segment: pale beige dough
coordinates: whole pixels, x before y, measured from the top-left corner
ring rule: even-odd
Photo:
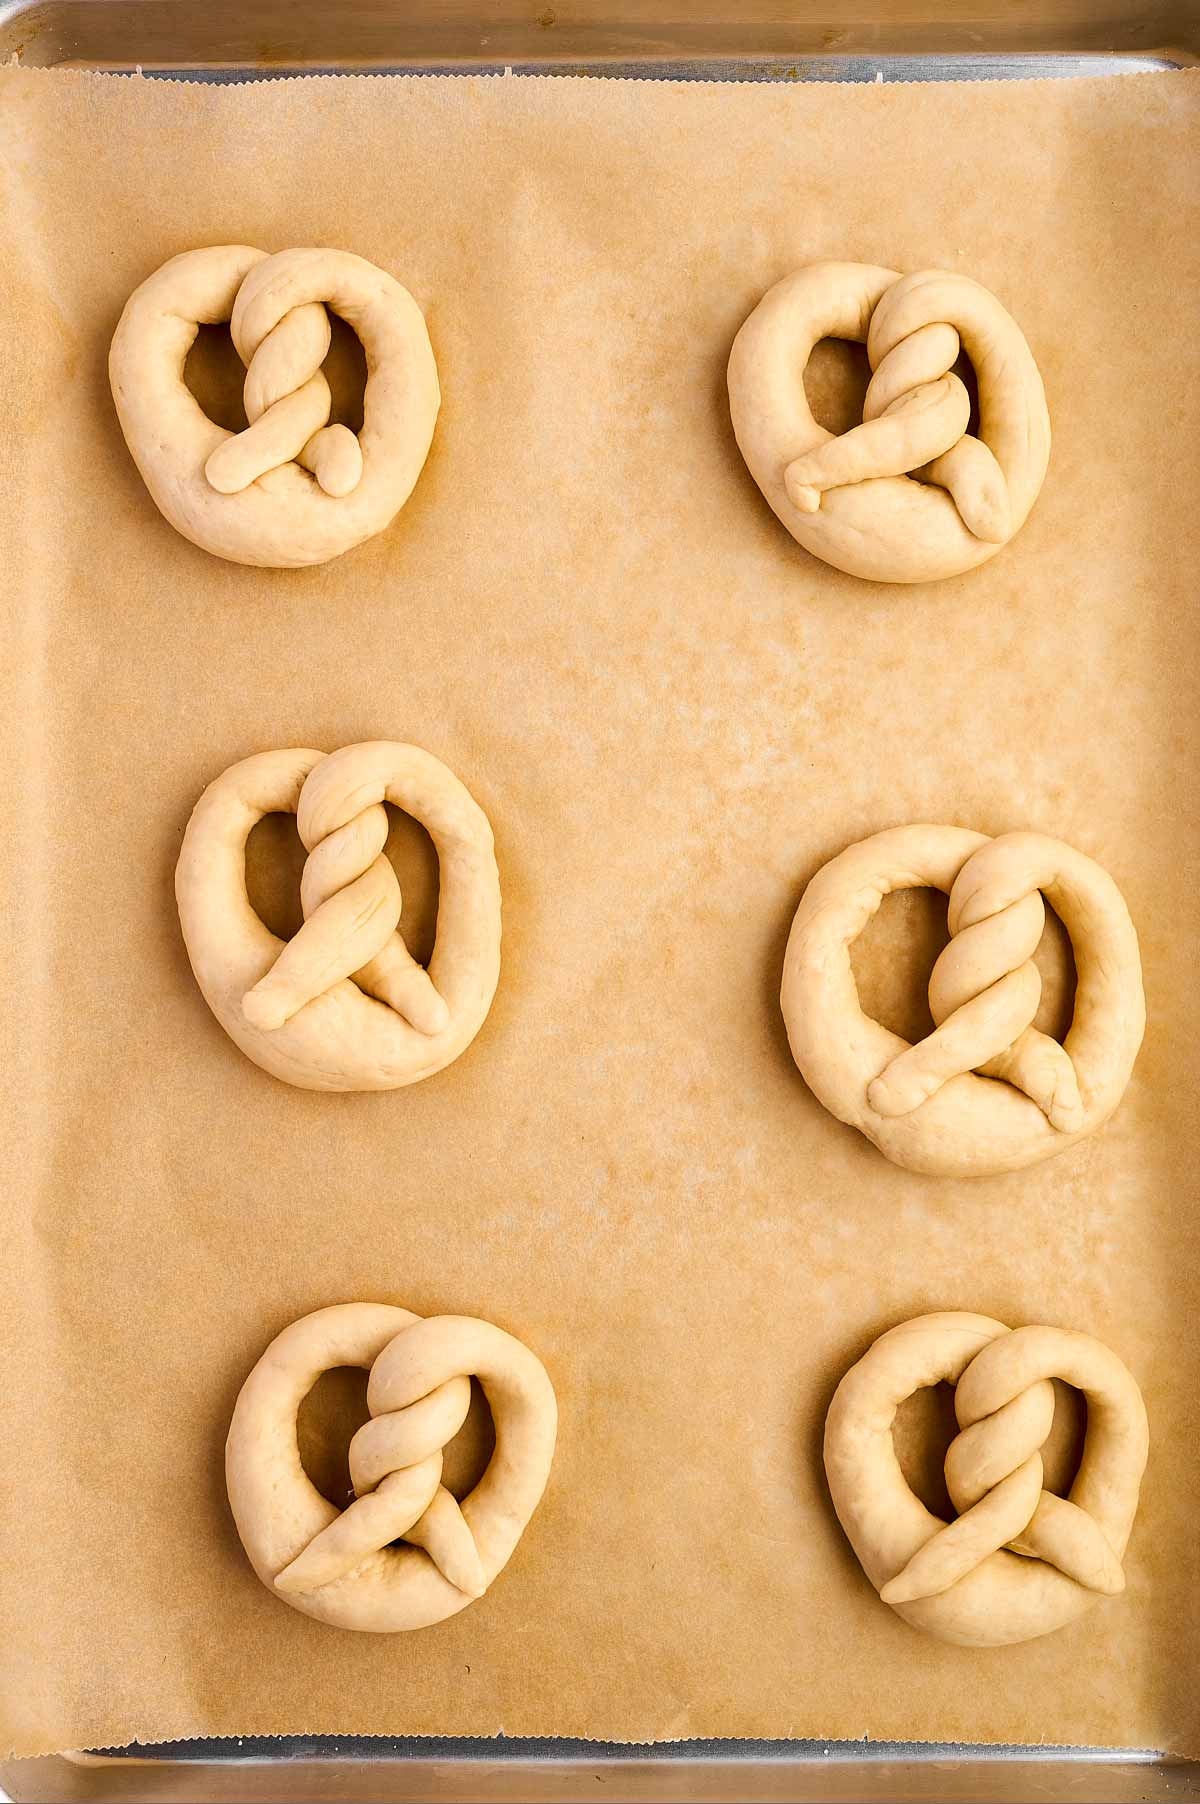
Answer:
[[[440,403],[437,369],[423,318],[414,299],[392,276],[353,253],[331,249],[293,249],[271,255],[249,246],[229,245],[193,250],[172,258],[136,290],[125,307],[110,348],[109,375],[118,417],[133,459],[160,510],[182,535],[215,555],[247,565],[300,568],[336,557],[384,529],[405,504],[425,463]],[[184,381],[185,362],[201,325],[227,322],[247,372],[243,391],[249,428],[233,435],[206,416]],[[331,340],[327,306],[348,322],[363,343],[367,368],[362,432],[357,437],[344,426],[329,426],[330,392],[321,368]]]
[[[558,1412],[553,1387],[539,1359],[520,1342],[488,1322],[457,1316],[422,1318],[402,1308],[363,1302],[326,1307],[288,1326],[268,1347],[241,1388],[226,1441],[226,1475],[229,1500],[239,1535],[257,1575],[281,1600],[324,1622],[361,1631],[388,1632],[425,1627],[458,1612],[483,1594],[506,1565],[544,1492],[554,1453]],[[356,1500],[340,1511],[315,1489],[301,1463],[297,1434],[298,1407],[322,1373],[341,1366],[369,1369],[368,1419],[350,1442],[350,1469]],[[496,1447],[480,1482],[460,1504],[441,1483],[442,1451],[468,1415],[471,1376],[478,1378],[493,1414]]]
[[[489,1012],[500,970],[501,897],[490,822],[462,783],[436,758],[414,746],[376,740],[326,755],[308,748],[265,752],[233,765],[204,790],[185,831],[174,880],[183,936],[200,990],[228,1035],[262,1068],[298,1087],[335,1091],[392,1089],[421,1080],[453,1062],[474,1038]],[[308,855],[302,879],[303,926],[287,945],[269,931],[251,906],[246,887],[245,852],[250,831],[271,812],[293,812]],[[388,830],[385,801],[423,822],[439,855],[439,899],[436,939],[428,970],[414,961],[397,929],[401,911],[400,885],[384,851]]]
[[[1035,360],[1018,325],[989,291],[965,276],[931,269],[904,276],[887,268],[829,261],[807,266],[775,283],[742,326],[728,361],[728,392],[735,435],[745,461],[772,509],[795,539],[811,553],[849,574],[881,582],[920,583],[964,573],[992,557],[1022,526],[1042,486],[1049,458],[1050,428],[1043,386]],[[817,423],[807,401],[802,375],[816,343],[830,337],[866,343],[872,372],[862,424],[837,437]],[[969,392],[952,368],[962,348],[971,360],[978,383],[979,437],[968,434]]]
[[[1148,1454],[1148,1425],[1141,1391],[1124,1365],[1106,1346],[1084,1334],[1050,1327],[1009,1328],[985,1316],[947,1311],[916,1318],[885,1333],[841,1381],[825,1421],[824,1462],[835,1511],[868,1577],[885,1601],[909,1623],[944,1640],[968,1646],[994,1646],[1035,1638],[1071,1622],[1099,1598],[1124,1589],[1123,1563]],[[959,1516],[948,1526],[928,1510],[908,1488],[891,1439],[897,1408],[917,1390],[943,1382],[953,1384],[959,1433],[946,1454],[945,1482]],[[1067,1499],[1044,1490],[1041,1454],[1054,1414],[1053,1377],[1085,1393],[1088,1413],[1084,1455]]]
[[[1112,877],[1086,856],[1052,837],[1018,831],[994,839],[953,826],[912,825],[882,831],[833,858],[809,883],[793,921],[784,962],[780,1001],[793,1057],[810,1088],[836,1117],[858,1128],[898,1165],[933,1175],[979,1175],[1022,1168],[1069,1146],[1107,1121],[1124,1094],[1144,1032],[1145,1012],[1137,934]],[[889,892],[926,885],[948,893],[950,941],[934,965],[928,990],[935,1031],[915,1047],[865,1014],[859,1003],[849,950]],[[1044,895],[1071,934],[1077,977],[1072,1024],[1063,1045],[1031,1026],[1040,1000],[1040,976],[1032,960],[1044,924]]]

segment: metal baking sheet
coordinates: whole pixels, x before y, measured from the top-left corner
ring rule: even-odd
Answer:
[[[406,1802],[564,1804],[602,1798],[637,1804],[729,1804],[738,1799],[769,1804],[1027,1804],[1031,1800],[1078,1800],[1080,1804],[1157,1804],[1200,1797],[1200,1766],[1144,1754],[1095,1750],[803,1742],[685,1742],[664,1747],[543,1740],[483,1741],[308,1737],[227,1742],[178,1743],[128,1754],[91,1754],[13,1763],[0,1771],[14,1799],[34,1804],[64,1804],[78,1800],[204,1800],[206,1804],[266,1800],[276,1804],[355,1800],[357,1804]]]
[[[789,79],[921,79],[1023,74],[1095,74],[1107,69],[1173,67],[1200,59],[1200,9],[1195,0],[1028,0],[1018,7],[987,0],[779,0],[692,0],[684,7],[657,0],[624,0],[619,10],[595,0],[408,0],[402,9],[380,0],[113,0],[0,0],[0,51],[32,65],[58,65],[237,78],[298,72],[516,69],[569,74],[651,74],[661,77]]]
[[[984,1],[826,0],[820,9],[759,4],[731,10],[726,0],[671,10],[635,0],[620,23],[591,0],[577,0],[559,16],[553,0],[515,13],[491,0],[409,0],[402,13],[384,0],[345,0],[338,7],[302,0],[0,0],[0,56],[34,66],[67,66],[209,81],[242,81],[314,73],[553,74],[567,77],[761,81],[919,81],[1091,76],[1184,67],[1200,62],[1200,1],[1039,0],[1006,9]],[[310,1737],[190,1741],[0,1764],[0,1783],[17,1804],[93,1800],[302,1800],[570,1801],[601,1796],[631,1801],[812,1800],[1022,1804],[1025,1800],[1158,1801],[1200,1798],[1200,1762],[1170,1760],[1152,1751],[827,1742],[686,1742],[648,1747],[559,1741]]]

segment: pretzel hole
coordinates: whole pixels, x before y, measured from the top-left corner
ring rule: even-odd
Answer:
[[[1076,986],[1076,969],[1070,936],[1059,917],[1047,903],[1045,929],[1033,959],[1042,977],[1042,994],[1034,1025],[1041,1031],[1062,1042],[1070,1028],[1074,1010]]]
[[[809,407],[818,424],[835,435],[840,435],[861,422],[863,405],[871,373],[865,345],[850,341],[830,338],[821,340],[815,346],[803,374],[804,388]]]
[[[899,1405],[893,1426],[893,1442],[901,1471],[911,1490],[932,1513],[948,1521],[956,1514],[946,1489],[944,1473],[945,1455],[958,1430],[954,1407],[954,1389],[949,1383],[942,1383],[915,1393]],[[1042,1449],[1046,1489],[1065,1497],[1077,1475],[1086,1434],[1087,1410],[1084,1395],[1058,1380],[1052,1380],[1055,1396],[1055,1411],[1050,1434]]]
[[[334,1506],[343,1510],[353,1499],[349,1465],[349,1447],[356,1430],[370,1418],[367,1403],[368,1372],[352,1367],[330,1369],[321,1375],[302,1402],[297,1415],[297,1436],[302,1466],[313,1485]],[[461,1501],[480,1481],[494,1450],[495,1432],[490,1409],[479,1383],[472,1378],[471,1408],[460,1432],[444,1449],[442,1482]]]
[[[863,1012],[913,1044],[932,1032],[934,1026],[928,1004],[928,982],[934,963],[948,940],[947,899],[938,889],[916,888],[890,892],[851,949],[851,965]],[[1042,976],[1042,994],[1034,1026],[1061,1042],[1069,1031],[1074,1009],[1076,974],[1070,937],[1058,916],[1047,904],[1045,929],[1033,959]]]
[[[954,1389],[949,1383],[942,1383],[918,1391],[903,1401],[898,1408],[893,1427],[893,1442],[902,1473],[911,1490],[933,1514],[949,1520],[955,1513],[945,1486],[944,1463],[947,1450],[958,1431],[954,1408]]]
[[[809,407],[817,423],[826,430],[839,436],[862,422],[864,402],[871,372],[865,344],[840,339],[823,339],[815,346],[803,374],[804,388]],[[978,385],[974,368],[964,351],[952,367],[967,389],[971,405],[968,432],[978,437],[979,427]]]
[[[890,892],[851,948],[851,962],[863,1012],[913,1044],[934,1031],[927,998],[929,976],[939,953],[948,942],[947,899],[939,890],[915,888]]]
[[[300,1405],[297,1416],[297,1436],[302,1466],[313,1485],[334,1506],[343,1510],[353,1499],[348,1457],[349,1444],[355,1432],[368,1419],[367,1396],[368,1372],[354,1367],[340,1367],[323,1372]]]
[[[967,390],[970,401],[970,415],[968,425],[968,433],[973,436],[979,436],[980,425],[978,383],[974,367],[966,353],[960,350],[960,355],[953,367],[953,371],[963,382]]]
[[[355,435],[361,432],[364,416],[364,401],[367,373],[365,350],[356,333],[343,319],[330,311],[331,343],[323,368],[332,396],[330,423],[346,425]]]
[[[1061,1496],[1068,1493],[1077,1475],[1082,1456],[1087,1424],[1087,1404],[1083,1393],[1055,1378],[1052,1382],[1055,1393],[1055,1413],[1050,1435],[1042,1450],[1045,1473],[1045,1488]]]
[[[415,960],[427,966],[432,956],[436,932],[439,895],[439,861],[434,843],[420,822],[387,803],[389,835],[385,851],[397,873],[403,898],[403,909],[400,927],[406,946]]]
[[[249,902],[266,927],[282,940],[292,939],[302,923],[300,887],[306,854],[292,814],[282,813],[267,815],[253,827],[246,844],[246,883]],[[384,850],[397,872],[404,904],[400,926],[408,950],[418,962],[427,965],[432,954],[436,931],[439,891],[439,868],[436,848],[421,823],[388,804],[389,836]]]
[[[267,814],[254,826],[247,840],[245,864],[247,893],[252,907],[267,928],[283,941],[291,940],[302,924],[300,885],[306,855],[292,813]]]
[[[248,424],[243,401],[244,368],[233,344],[228,325],[201,324],[186,360],[184,370],[184,382],[203,411],[212,421],[227,431],[238,432],[245,430]]]
[[[479,1483],[491,1458],[495,1443],[495,1428],[490,1408],[478,1380],[471,1378],[471,1408],[459,1433],[444,1449],[442,1482],[460,1502]]]

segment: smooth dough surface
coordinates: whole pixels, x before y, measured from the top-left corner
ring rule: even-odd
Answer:
[[[912,1625],[951,1643],[981,1647],[1019,1642],[1051,1632],[1124,1587],[1123,1561],[1135,1515],[1150,1442],[1144,1401],[1134,1378],[1111,1350],[1085,1334],[1050,1327],[1009,1328],[988,1316],[940,1311],[906,1322],[885,1333],[841,1381],[827,1415],[824,1442],[825,1467],[835,1511],[869,1579],[886,1602]],[[959,1515],[948,1525],[918,1501],[901,1471],[891,1436],[897,1409],[915,1391],[945,1382],[953,1385],[960,1432],[946,1453],[946,1484]],[[1083,1392],[1087,1402],[1087,1437],[1077,1476],[1066,1499],[1044,1490],[1041,1451],[1053,1418],[1055,1376]]]
[[[266,567],[304,567],[336,557],[386,528],[408,499],[428,453],[441,400],[436,365],[422,314],[412,296],[390,275],[353,253],[331,249],[293,249],[270,255],[251,246],[222,245],[185,252],[165,263],[134,292],[125,307],[111,345],[108,370],[116,411],[130,452],[158,508],[178,531],[208,552],[235,562]],[[247,430],[233,435],[206,416],[185,382],[185,362],[201,325],[228,322],[244,364]],[[331,341],[327,307],[347,321],[362,342],[367,369],[361,433],[328,424],[331,394],[320,368]]]
[[[1124,1095],[1145,1029],[1145,1007],[1137,936],[1119,889],[1102,867],[1070,846],[1044,835],[1018,832],[991,838],[958,827],[921,824],[888,829],[852,846],[825,865],[808,884],[794,918],[785,956],[780,999],[793,1057],[808,1086],[831,1113],[857,1128],[897,1164],[932,1175],[971,1176],[1018,1169],[1065,1149],[1106,1122]],[[936,1030],[916,1047],[862,1012],[851,964],[851,947],[890,891],[914,887],[934,887],[948,894],[951,940],[935,964],[928,989]],[[1072,1023],[1062,1046],[1031,1026],[1040,1000],[1040,979],[1032,959],[1044,921],[1044,896],[1070,934],[1077,972]]]
[[[187,823],[174,884],[183,936],[197,982],[214,1015],[243,1052],[266,1071],[298,1087],[332,1091],[383,1090],[418,1082],[454,1061],[474,1039],[490,1009],[500,971],[501,897],[490,822],[462,783],[439,760],[415,746],[374,740],[330,754],[299,748],[257,754],[231,767],[206,788]],[[256,822],[270,812],[293,812],[308,855],[300,888],[305,924],[287,945],[264,926],[246,890],[245,845]],[[384,802],[390,802],[424,824],[439,855],[437,935],[427,971],[411,957],[398,930],[402,894],[384,850],[388,829]]]
[[[226,1486],[237,1530],[256,1573],[273,1594],[303,1613],[342,1628],[381,1633],[422,1628],[456,1613],[483,1594],[507,1563],[544,1492],[553,1458],[558,1418],[554,1390],[542,1363],[521,1342],[489,1323],[458,1315],[424,1318],[397,1307],[360,1301],[321,1309],[288,1326],[267,1348],[239,1392],[226,1443]],[[302,1466],[297,1436],[299,1405],[323,1372],[344,1366],[368,1370],[368,1421],[355,1433],[349,1455],[355,1499],[341,1511],[317,1491]],[[442,1449],[467,1417],[471,1376],[479,1378],[496,1426],[494,1451],[480,1482],[460,1504],[441,1484]]]
[[[736,441],[758,486],[783,525],[807,551],[849,574],[880,582],[922,583],[966,572],[990,558],[1021,528],[1041,489],[1049,462],[1050,424],[1040,372],[1020,328],[992,293],[966,276],[933,269],[907,275],[872,265],[825,261],[797,270],[772,286],[743,325],[732,347],[726,379]],[[872,371],[861,424],[839,437],[815,421],[802,378],[815,345],[826,337],[866,343]],[[968,433],[971,397],[952,366],[965,350],[978,382],[979,436]]]

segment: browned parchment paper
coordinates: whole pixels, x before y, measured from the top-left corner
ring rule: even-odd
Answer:
[[[1193,76],[860,90],[517,80],[319,80],[228,88],[7,72],[0,89],[5,218],[2,534],[10,621],[3,719],[5,1127],[2,1739],[24,1752],[140,1738],[280,1731],[546,1733],[627,1739],[767,1734],[1197,1747],[1196,1320],[1196,777],[1197,83]],[[1130,1093],[1110,1128],[1037,1170],[971,1185],[896,1170],[813,1101],[790,1062],[775,999],[787,924],[806,879],[845,843],[887,824],[922,819],[1057,833],[1099,858],[1120,881],[1142,935],[1151,1025]],[[407,737],[449,761],[494,821],[505,896],[504,976],[488,1025],[452,1070],[405,1093],[330,1098],[283,1087],[246,1062],[210,1016],[186,967],[171,891],[180,833],[204,783],[255,749]],[[877,1602],[837,1529],[819,1467],[820,1424],[836,1378],[884,1326],[939,1306],[1081,1327],[1111,1342],[1143,1383],[1155,1442],[1123,1597],[1042,1643],[973,1654],[920,1638]],[[307,1309],[358,1296],[487,1316],[527,1339],[554,1374],[563,1430],[548,1496],[494,1592],[440,1628],[388,1639],[337,1633],[284,1608],[251,1575],[225,1508],[221,1448],[236,1389],[269,1337]],[[105,380],[107,342],[130,289],[181,248],[226,241],[347,245],[398,274],[425,308],[446,396],[430,464],[396,527],[356,554],[307,573],[258,572],[214,561],[160,519],[122,446]],[[1026,530],[984,570],[926,590],[871,588],[814,563],[780,530],[739,462],[728,423],[723,370],[734,331],[771,281],[825,255],[969,271],[1010,305],[1041,360],[1056,434],[1049,482]],[[889,904],[859,964],[872,1006],[916,1023],[937,909]],[[265,908],[285,906],[265,874],[273,850],[295,884],[294,843],[281,831],[256,850]]]

